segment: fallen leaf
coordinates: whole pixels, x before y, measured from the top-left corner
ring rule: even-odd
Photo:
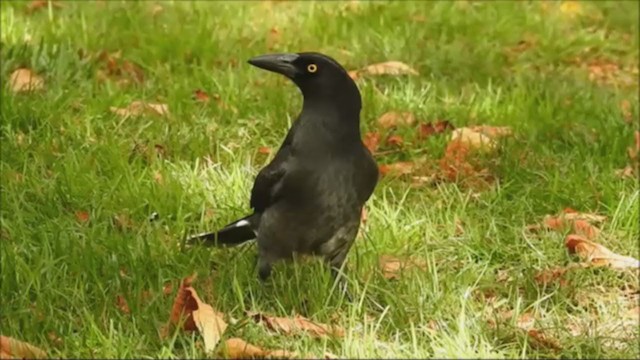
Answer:
[[[122,59],[122,52],[118,51],[114,53],[109,53],[105,51],[101,51],[96,58],[102,63],[102,67],[97,72],[97,77],[99,81],[115,80],[118,85],[129,85],[132,81],[139,84],[144,81],[144,73],[141,67],[130,61]]]
[[[51,343],[52,342],[55,346],[60,346],[64,343],[63,339],[59,337],[55,331],[51,331],[47,333],[47,337]]]
[[[416,258],[409,258],[403,259],[396,257],[388,255],[382,255],[379,259],[379,267],[381,268],[383,275],[386,279],[398,279],[403,271],[410,269],[415,269],[426,270],[427,266],[426,262],[424,260]]]
[[[193,94],[193,98],[196,102],[200,102],[207,103],[210,101],[210,97],[209,96],[205,91],[198,89],[196,90],[195,90]]]
[[[157,4],[156,4],[151,8],[151,12],[152,16],[156,16],[163,11],[164,11],[164,9],[161,5]]]
[[[226,358],[237,359],[246,359],[269,358],[279,358],[284,359],[295,358],[299,356],[295,352],[291,352],[284,350],[267,350],[251,344],[239,338],[232,338],[227,340],[226,339],[224,353]]]
[[[400,125],[411,125],[415,122],[415,118],[413,114],[409,112],[399,112],[391,111],[384,114],[378,118],[377,122],[381,127],[386,129]]]
[[[543,348],[548,348],[556,350],[561,350],[562,348],[560,345],[558,340],[546,335],[543,331],[536,329],[529,329],[527,332],[528,337],[532,340],[532,345]]]
[[[509,136],[513,133],[511,128],[506,126],[497,126],[478,125],[469,127],[469,129],[477,133],[483,134],[493,139],[497,139],[497,138]]]
[[[194,274],[188,277],[187,277],[182,280],[174,301],[171,312],[169,322],[169,326],[166,327],[167,331],[172,326],[178,325],[184,317],[183,329],[186,330],[193,331],[197,329],[193,320],[191,313],[197,309],[197,305],[187,290],[195,280],[197,276]]]
[[[266,37],[266,45],[268,50],[272,50],[277,46],[279,42],[281,37],[281,33],[279,29],[276,27],[272,27]]]
[[[163,176],[161,172],[157,171],[156,170],[153,174],[153,179],[155,183],[159,184],[163,184],[164,182]]]
[[[564,14],[572,17],[578,15],[582,13],[582,8],[581,4],[577,1],[563,1],[560,6],[560,12]]]
[[[182,329],[186,331],[193,331],[198,330],[203,337],[205,352],[209,353],[213,351],[227,327],[227,325],[223,318],[222,314],[216,311],[209,305],[202,301],[195,290],[191,285],[197,276],[195,274],[186,278],[182,281],[174,302],[171,313],[169,323],[163,331],[163,337],[166,337],[171,326],[179,325],[184,318]]]
[[[578,220],[582,220],[594,223],[600,223],[604,222],[607,218],[606,216],[596,214],[580,212],[570,208],[566,208],[562,210],[562,215],[565,219],[574,221]]]
[[[44,82],[43,78],[39,76],[31,70],[27,68],[19,68],[11,73],[9,81],[12,91],[16,93],[21,92],[26,92],[40,90],[44,88]]]
[[[414,169],[414,162],[395,162],[397,163],[379,165],[379,170],[380,174],[384,176],[389,174],[398,176],[403,175],[411,174]]]
[[[267,155],[271,153],[271,148],[269,147],[263,146],[258,148],[258,153]]]
[[[52,8],[57,9],[61,8],[64,6],[62,4],[56,1],[38,0],[34,0],[29,3],[26,8],[27,13],[31,14],[41,9],[46,8],[48,7],[49,3],[51,4]]]
[[[126,117],[133,116],[139,116],[145,114],[157,115],[164,116],[169,114],[168,107],[166,104],[154,103],[146,103],[142,101],[133,101],[130,105],[124,108],[110,107],[110,111],[120,116]]]
[[[421,123],[418,128],[418,138],[424,139],[433,135],[442,133],[448,131],[446,130],[451,130],[455,129],[453,125],[448,121],[446,120],[439,120],[434,123],[433,122],[425,123]]]
[[[148,290],[143,290],[140,297],[142,301],[143,302],[145,303],[149,301],[152,297],[152,293]]]
[[[330,325],[314,322],[306,318],[296,314],[293,318],[275,317],[256,312],[248,312],[247,315],[257,322],[263,324],[269,329],[276,332],[287,335],[300,332],[305,332],[313,336],[318,337],[329,335],[340,337],[344,336],[344,329],[338,326]]]
[[[78,222],[85,223],[89,221],[90,217],[89,213],[86,211],[76,211],[75,214],[75,216]]]
[[[496,142],[494,139],[510,134],[510,129],[506,127],[499,128],[493,127],[466,127],[453,130],[450,142],[459,142],[464,144],[473,149],[492,149],[496,147]]]
[[[166,296],[171,295],[169,294],[173,293],[173,284],[171,281],[167,281],[163,286],[163,294]]]
[[[127,315],[131,313],[130,309],[126,300],[122,295],[118,294],[116,298],[116,303],[119,309],[122,313],[127,314]]]
[[[628,155],[631,161],[636,160],[640,151],[640,131],[635,131],[634,135],[635,143],[635,147],[629,147],[627,150]]]
[[[41,349],[25,342],[20,341],[10,337],[0,335],[0,358],[5,359],[33,359],[48,358],[47,354]]]
[[[371,76],[386,75],[396,76],[403,75],[420,75],[417,71],[408,65],[404,63],[397,61],[388,61],[386,62],[378,63],[370,65],[358,70],[348,71],[349,76],[355,80],[362,76],[366,76],[371,75]]]
[[[559,280],[561,286],[566,285],[566,281],[562,278],[569,268],[561,267],[554,267],[552,268],[543,270],[539,272],[535,275],[534,279],[538,284],[543,285],[547,285],[557,280]]]
[[[402,145],[404,141],[402,137],[398,135],[390,135],[386,140],[386,144],[390,146],[402,146]]]
[[[496,148],[498,138],[510,135],[513,131],[508,127],[477,126],[454,129],[452,133],[451,139],[447,145],[443,157],[440,159],[439,164],[443,176],[450,181],[457,181],[469,177],[473,177],[477,179],[493,180],[487,169],[480,168],[471,156],[473,152],[480,150],[487,152]]]
[[[582,236],[574,234],[571,234],[566,237],[565,244],[570,253],[575,253],[581,258],[594,266],[608,266],[614,269],[623,269],[640,268],[640,260],[627,256],[620,255],[615,253],[603,246],[594,242],[590,241]]]
[[[633,120],[633,116],[631,110],[631,104],[629,100],[625,99],[621,101],[620,105],[620,109],[623,116],[624,121],[629,124],[631,124]]]
[[[209,305],[202,302],[193,288],[187,288],[198,305],[198,310],[193,311],[192,316],[197,327],[204,340],[205,350],[206,353],[211,353],[217,345],[227,327],[227,325],[221,313],[217,312]]]
[[[376,132],[369,132],[365,134],[363,142],[364,144],[367,148],[372,154],[376,152],[379,146],[380,138],[380,134]]]
[[[535,319],[534,315],[530,312],[525,312],[527,313],[520,314],[516,320],[516,323],[515,323],[517,327],[524,330],[528,330],[532,329],[535,323]]]
[[[596,238],[601,231],[591,223],[600,223],[606,220],[606,216],[594,214],[578,212],[572,209],[568,208],[562,211],[559,215],[548,215],[544,217],[542,226],[547,229],[558,231],[565,231],[569,229],[576,233],[584,236],[590,239]],[[541,227],[537,225],[531,225],[527,227],[530,230],[536,230]]]
[[[128,215],[124,214],[118,214],[113,217],[113,222],[116,227],[121,230],[124,230],[131,229],[133,226],[132,222]]]
[[[617,176],[623,178],[635,178],[635,169],[630,165],[628,165],[624,168],[615,170],[616,177]]]

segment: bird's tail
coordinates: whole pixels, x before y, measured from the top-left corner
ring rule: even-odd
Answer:
[[[198,244],[206,246],[235,246],[256,238],[255,228],[256,230],[259,221],[259,217],[256,213],[230,223],[218,231],[203,233],[191,236],[186,241],[187,244]]]

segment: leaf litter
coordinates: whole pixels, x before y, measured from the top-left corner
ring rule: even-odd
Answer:
[[[384,75],[395,76],[408,75],[415,76],[419,75],[418,71],[414,69],[410,66],[400,61],[386,61],[388,62],[377,63],[369,65],[357,70],[348,71],[350,77],[355,80],[365,76],[377,76]]]
[[[30,92],[44,89],[44,79],[38,75],[32,70],[27,68],[19,68],[12,72],[9,78],[9,82],[11,91],[15,93],[26,92]]]
[[[293,318],[281,317],[277,317],[263,314],[259,312],[253,312],[251,311],[246,313],[248,316],[258,323],[263,325],[268,329],[275,332],[288,335],[299,333],[306,333],[312,336],[316,337],[333,336],[340,337],[344,336],[345,331],[342,327],[334,325],[330,325],[316,322],[299,315],[295,315]]]

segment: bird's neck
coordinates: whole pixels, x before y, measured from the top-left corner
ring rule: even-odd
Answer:
[[[333,97],[320,98],[314,95],[313,100],[305,99],[303,105],[302,114],[310,114],[308,120],[312,120],[315,126],[320,127],[330,133],[335,139],[346,137],[360,137],[360,108],[359,104],[356,106],[352,103],[337,100]]]
[[[303,88],[303,114],[314,114],[314,122],[316,122],[330,132],[336,137],[351,137],[355,136],[360,137],[360,122],[361,98],[358,90],[355,84],[344,84],[345,86],[322,90],[315,89],[313,94],[306,94]]]

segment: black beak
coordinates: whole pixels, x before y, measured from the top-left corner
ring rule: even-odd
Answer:
[[[300,56],[292,53],[282,53],[280,54],[268,54],[255,57],[248,60],[248,63],[259,68],[278,73],[293,79],[299,72],[295,65],[292,63]]]

